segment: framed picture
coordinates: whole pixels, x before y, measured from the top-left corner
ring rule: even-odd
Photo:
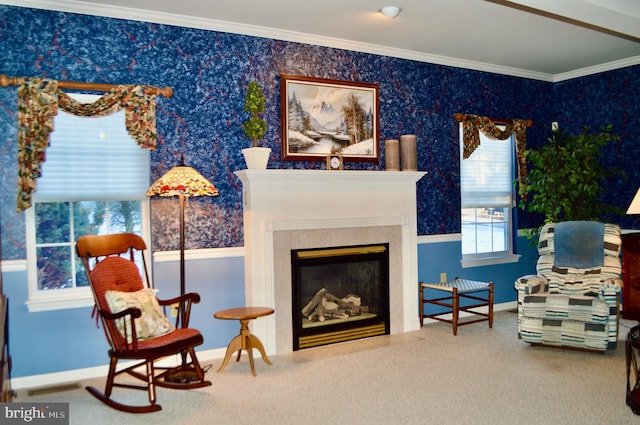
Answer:
[[[325,161],[329,154],[340,154],[344,161],[378,162],[379,156],[378,130],[379,126],[379,90],[377,84],[344,81],[285,75],[281,75],[280,87],[282,142],[282,160],[318,160]]]

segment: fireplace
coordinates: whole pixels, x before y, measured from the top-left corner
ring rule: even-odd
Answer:
[[[389,334],[389,244],[383,244],[291,250],[293,350],[381,335]]]
[[[389,244],[389,289],[388,306],[389,334],[397,334],[419,329],[417,294],[417,230],[416,183],[426,172],[409,172],[344,170],[340,171],[277,169],[243,170],[234,172],[242,182],[245,277],[245,305],[274,307],[275,314],[252,322],[252,331],[263,343],[267,354],[287,353],[293,351],[291,250],[376,244]]]

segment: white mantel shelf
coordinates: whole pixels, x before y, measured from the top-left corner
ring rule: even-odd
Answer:
[[[415,199],[415,185],[427,172],[364,171],[346,170],[335,171],[319,170],[266,169],[268,170],[242,170],[235,173],[243,183],[243,195],[245,208],[265,208],[273,212],[284,209],[281,205],[274,205],[280,202],[287,204],[286,209],[292,208],[305,214],[302,218],[309,214],[323,217],[353,215],[353,213],[344,211],[344,207],[364,206],[363,216],[373,215],[378,217],[380,212],[366,212],[371,206],[368,201],[363,203],[362,195],[372,192],[377,193],[378,208],[383,208],[397,197],[394,193],[412,191]]]
[[[337,170],[333,171],[327,170],[282,169],[249,170],[245,169],[234,172],[242,179],[244,175],[249,179],[267,176],[274,179],[281,178],[288,179],[293,177],[312,180],[317,178],[365,180],[369,178],[377,178],[386,180],[391,179],[405,180],[405,179],[417,181],[427,173],[422,171],[377,171],[355,170]]]
[[[359,182],[367,182],[374,178],[377,183],[384,182],[391,184],[397,184],[400,182],[408,182],[415,183],[428,173],[420,171],[371,171],[349,170],[338,170],[334,171],[324,170],[275,169],[267,169],[265,170],[239,170],[234,173],[244,182],[258,182],[267,179],[271,182],[281,181],[283,184],[287,185],[304,182],[310,183],[347,181],[356,183]]]
[[[324,170],[300,170],[278,169],[268,169],[264,170],[241,170],[234,172],[241,180],[245,179],[249,181],[257,179],[266,178],[273,180],[281,179],[286,180],[293,178],[297,180],[300,179],[310,180],[323,179],[328,179],[332,181],[340,180],[361,181],[366,181],[372,179],[383,181],[409,181],[413,180],[414,183],[422,178],[426,174],[426,171],[373,171],[351,170],[338,170],[334,171]]]
[[[387,238],[396,240],[398,253],[396,279],[392,279],[390,292],[398,295],[391,299],[391,334],[416,330],[419,326],[417,304],[417,227],[416,184],[427,172],[402,172],[342,170],[338,171],[317,170],[264,169],[235,171],[243,186],[243,208],[245,255],[245,296],[247,305],[274,307],[276,314],[253,322],[253,332],[262,340],[268,353],[283,353],[291,350],[290,332],[291,314],[290,300],[283,300],[290,291],[290,270],[286,273],[281,272],[283,257],[289,257],[289,252],[274,253],[274,240],[285,231],[301,231],[305,238],[313,239],[314,232],[322,232],[322,244],[357,244],[371,238],[372,229],[380,228],[381,234],[389,234],[389,228],[398,229]]]

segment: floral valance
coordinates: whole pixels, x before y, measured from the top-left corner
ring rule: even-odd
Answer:
[[[125,109],[125,125],[128,132],[143,149],[156,149],[156,99],[155,88],[144,86],[116,86],[107,92],[93,104],[83,104],[74,100],[58,88],[58,82],[54,80],[33,78],[21,78],[18,85],[18,188],[17,211],[23,211],[31,206],[32,196],[36,189],[36,179],[41,176],[41,166],[45,161],[45,152],[49,144],[49,135],[54,129],[53,121],[59,107],[68,112],[80,116],[104,116]]]
[[[516,153],[518,172],[518,180],[520,184],[520,188],[524,188],[524,185],[527,172],[526,161],[524,153],[526,148],[526,129],[529,121],[520,119],[513,119],[506,123],[504,130],[501,130],[490,118],[468,114],[462,119],[463,129],[463,159],[468,158],[480,144],[480,140],[479,131],[490,138],[501,140],[505,140],[511,137],[514,133],[516,137]],[[520,195],[526,197],[521,191]]]

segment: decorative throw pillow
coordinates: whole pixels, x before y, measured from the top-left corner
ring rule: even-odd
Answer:
[[[105,297],[112,313],[116,313],[131,307],[135,307],[141,310],[142,314],[135,322],[137,339],[142,340],[164,335],[176,329],[169,321],[163,313],[157,300],[152,290],[147,288],[134,292],[126,292],[110,290],[105,292]],[[116,321],[117,327],[123,337],[126,336],[125,329],[130,329],[130,317],[128,316]],[[128,342],[133,342],[130,331],[128,334]]]

